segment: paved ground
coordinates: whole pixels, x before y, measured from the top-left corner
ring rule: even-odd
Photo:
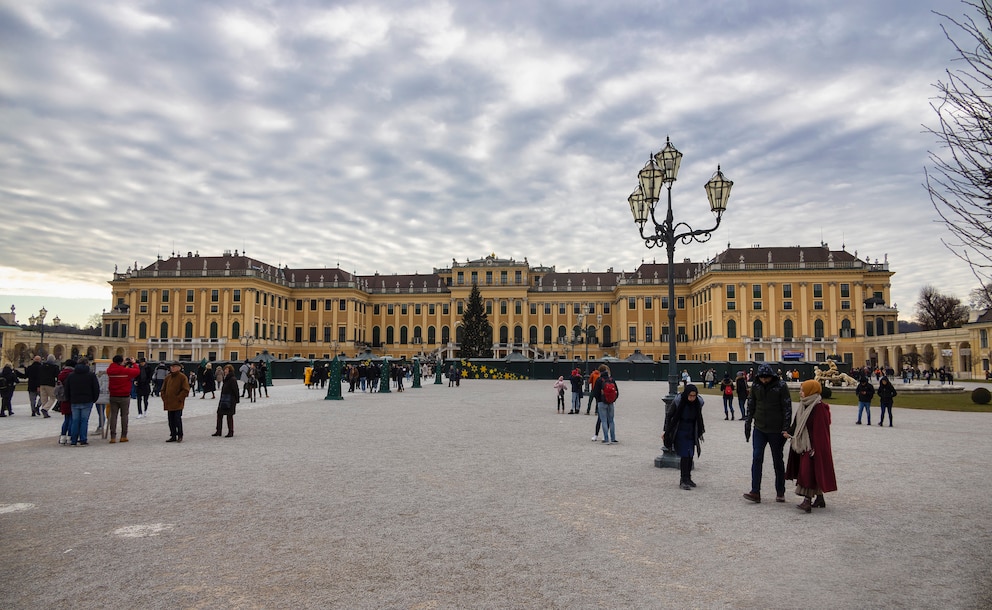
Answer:
[[[328,401],[294,382],[281,382],[268,400],[238,407],[235,438],[212,438],[214,402],[194,399],[187,410],[185,442],[166,444],[167,424],[159,402],[148,419],[132,421],[129,444],[58,447],[59,420],[31,418],[15,403],[16,416],[0,420],[0,608],[702,608],[887,607],[986,608],[992,605],[992,518],[986,504],[991,495],[992,415],[895,409],[896,428],[854,426],[856,407],[834,406],[833,442],[840,490],[827,496],[827,507],[807,515],[796,510],[792,493],[787,504],[749,504],[740,497],[749,485],[750,452],[739,422],[724,421],[715,398],[708,401],[706,442],[695,473],[696,491],[680,491],[677,471],[653,468],[661,429],[660,383],[623,383],[617,409],[618,446],[590,442],[594,417],[556,414],[551,381],[465,381],[458,389],[432,385],[387,395],[347,394],[345,401]],[[774,496],[769,475],[761,491]]]

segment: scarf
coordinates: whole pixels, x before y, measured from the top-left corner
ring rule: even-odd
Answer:
[[[795,419],[795,430],[792,436],[791,443],[791,447],[793,451],[800,455],[812,449],[807,423],[809,417],[815,405],[821,402],[821,394],[813,394],[813,395],[801,398],[798,412]]]

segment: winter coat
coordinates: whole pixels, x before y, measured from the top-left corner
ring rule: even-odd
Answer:
[[[748,411],[746,415],[746,421],[752,421],[755,428],[766,434],[776,434],[789,429],[792,418],[792,402],[790,393],[786,382],[778,377],[768,364],[763,364],[758,367],[756,379],[752,385],[750,395],[748,399]],[[766,375],[771,378],[767,383],[763,383],[759,378]]]
[[[29,366],[25,367],[25,372],[28,382],[28,392],[36,392],[39,386],[39,381],[42,364],[39,362],[33,362]]]
[[[592,390],[593,396],[597,403],[602,402],[606,402],[603,396],[603,390],[607,381],[612,381],[617,387],[617,399],[619,399],[620,393],[618,385],[613,377],[604,373],[599,376]]]
[[[100,385],[96,375],[92,371],[88,365],[80,363],[76,365],[75,369],[66,378],[62,383],[65,389],[65,395],[69,404],[80,404],[95,403],[99,397],[100,391]]]
[[[880,399],[880,403],[885,406],[892,406],[894,397],[898,394],[896,390],[887,377],[882,377],[879,383],[877,393]]]
[[[53,410],[61,413],[64,415],[71,415],[71,403],[67,400],[63,401],[57,401]],[[74,369],[69,367],[64,367],[57,377],[57,381],[65,386],[68,376],[72,373]]]
[[[230,396],[230,402],[227,408],[222,407],[220,403],[218,404],[217,415],[234,415],[236,411],[236,405],[238,404],[240,396],[240,390],[238,385],[237,376],[233,373],[226,376],[220,391],[222,400],[224,396]]]
[[[582,383],[583,385],[583,377],[581,373],[576,370],[572,374],[570,378],[571,386],[571,391],[574,393],[583,393]]]
[[[49,360],[41,364],[38,375],[38,385],[43,386],[54,387],[56,384],[56,380],[60,372],[60,367],[51,355]]]
[[[875,390],[871,383],[864,379],[857,387],[856,391],[857,397],[859,402],[863,402],[870,403],[875,395]]]
[[[184,407],[184,402],[190,391],[190,384],[185,374],[181,370],[174,373],[170,372],[164,381],[160,393],[163,403],[164,410],[169,411],[181,411]]]
[[[685,407],[683,403],[683,398],[684,394],[678,394],[668,407],[666,411],[663,440],[666,447],[673,447],[678,431],[682,416],[682,412]],[[697,400],[699,407],[699,412],[696,420],[694,445],[697,456],[701,455],[701,443],[705,430],[703,419],[702,410],[704,403],[703,397],[697,393]]]
[[[133,380],[140,374],[140,369],[136,366],[124,366],[113,361],[108,367],[107,372],[109,379],[109,389],[111,397],[130,397]]]
[[[797,485],[812,490],[817,490],[822,493],[836,491],[838,487],[833,463],[830,430],[831,417],[828,404],[821,401],[814,406],[807,420],[806,427],[809,433],[812,457],[809,452],[800,455],[790,448],[786,469],[786,480],[796,480]],[[794,432],[794,426],[790,429]]]

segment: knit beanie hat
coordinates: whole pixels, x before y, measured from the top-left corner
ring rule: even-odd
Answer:
[[[807,380],[801,384],[801,391],[804,396],[810,396],[814,394],[820,394],[822,390],[821,384],[815,380]]]

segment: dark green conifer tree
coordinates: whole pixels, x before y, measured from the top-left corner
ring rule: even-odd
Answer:
[[[473,285],[462,321],[464,332],[460,347],[460,357],[465,358],[492,358],[492,329],[486,314],[479,289],[477,285]]]

